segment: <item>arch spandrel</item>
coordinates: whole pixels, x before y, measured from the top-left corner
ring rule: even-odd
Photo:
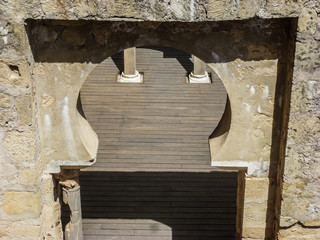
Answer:
[[[218,153],[212,152],[212,165],[214,166],[235,169],[247,168],[248,174],[253,175],[266,175],[269,169],[271,146],[272,139],[273,109],[275,94],[275,88],[278,76],[277,75],[278,60],[268,60],[253,62],[246,62],[239,60],[233,62],[218,64],[218,63],[210,65],[221,79],[224,83],[230,99],[231,117],[230,129],[224,135],[224,141],[216,143],[214,136],[210,140],[211,147],[218,150]]]
[[[77,112],[77,105],[78,93],[88,74],[94,69],[95,65],[91,64],[87,64],[75,63],[71,64],[51,63],[36,63],[33,67],[33,74],[37,88],[37,92],[36,97],[38,105],[39,120],[39,128],[42,145],[43,165],[50,162],[49,171],[60,171],[58,166],[89,166],[95,158],[95,148],[97,148],[97,139],[87,124],[85,119]],[[89,138],[92,142],[93,146],[88,145],[86,142]]]

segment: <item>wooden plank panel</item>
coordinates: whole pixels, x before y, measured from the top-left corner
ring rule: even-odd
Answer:
[[[168,235],[170,240],[181,239],[206,239],[210,237],[216,239],[234,239],[235,231],[237,173],[209,172],[157,172],[153,173],[149,172],[82,172],[80,178],[83,222],[85,239],[90,239],[94,236],[107,238],[113,236],[128,240],[135,236],[145,239],[156,236],[161,238]]]

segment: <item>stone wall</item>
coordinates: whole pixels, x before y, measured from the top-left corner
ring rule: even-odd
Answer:
[[[39,87],[46,82],[54,84],[55,79],[50,75],[42,76],[41,69],[45,69],[45,73],[51,72],[59,73],[59,67],[35,62],[24,23],[28,19],[93,20],[178,21],[184,22],[195,21],[243,20],[256,17],[261,18],[279,18],[298,17],[298,24],[293,73],[289,124],[286,147],[282,142],[284,159],[280,157],[278,173],[284,172],[282,184],[282,173],[273,181],[279,190],[275,204],[280,216],[280,226],[279,239],[318,239],[320,224],[319,167],[320,111],[319,103],[320,93],[319,72],[320,24],[320,2],[316,0],[270,0],[253,0],[235,1],[223,0],[189,1],[175,0],[153,1],[82,1],[60,0],[9,1],[0,1],[0,166],[0,238],[5,239],[49,239],[61,239],[61,228],[59,218],[59,200],[54,190],[56,182],[50,173],[59,171],[59,164],[49,164],[50,160],[48,156],[59,149],[48,146],[45,140],[48,136],[42,132],[48,119],[42,118],[49,107],[58,102],[49,94],[39,91]],[[246,187],[251,190],[245,192],[245,201],[256,203],[267,201],[270,185],[268,176],[252,178],[248,176]],[[249,224],[244,236],[248,239],[260,239],[264,236],[249,227],[256,223],[251,220],[260,216],[244,211],[244,219]],[[88,162],[94,158],[94,144],[86,143],[79,136],[83,151],[78,154],[82,161]],[[70,82],[62,78],[66,84],[57,87],[61,92],[61,100],[65,100],[63,91],[69,91],[76,95],[81,85],[78,81]],[[65,74],[73,75],[80,68],[85,68],[88,74],[95,66],[69,63],[64,65]],[[76,39],[79,46],[83,44],[81,39],[71,33],[65,32],[65,39]],[[258,209],[263,216],[267,214],[264,203]],[[48,41],[55,38],[55,33],[47,33]],[[81,81],[85,81],[86,75],[80,75]],[[69,159],[60,158],[60,164]],[[63,130],[60,134],[70,134]],[[282,139],[285,140],[286,130]]]
[[[320,195],[319,190],[320,148],[320,87],[320,71],[319,67],[320,61],[319,55],[320,41],[320,29],[319,6],[316,8],[304,8],[301,12],[298,23],[298,27],[296,43],[295,63],[291,99],[290,115],[285,162],[283,189],[283,196],[281,216],[281,226],[286,228],[280,231],[282,239],[286,239],[287,233],[290,240],[291,230],[294,231],[304,232],[305,227],[306,234],[305,239],[312,239],[311,230],[309,227],[320,227]],[[317,229],[313,229],[316,235]]]
[[[38,152],[38,145],[35,102],[34,99],[34,87],[31,77],[31,62],[24,53],[28,48],[26,44],[26,38],[22,25],[1,17],[0,24],[0,93],[0,134],[1,138],[0,151],[0,238],[9,239],[14,236],[23,239],[37,238],[39,235],[41,204],[41,194],[39,180],[41,177],[41,172],[36,172],[36,167]]]

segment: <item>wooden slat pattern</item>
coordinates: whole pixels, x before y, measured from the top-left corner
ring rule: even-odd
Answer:
[[[117,73],[123,69],[123,53],[107,59],[92,72],[81,90],[81,100],[86,117],[98,135],[100,144],[96,164],[86,171],[133,171],[137,170],[148,171],[160,170],[206,169],[209,165],[210,158],[209,153],[208,138],[217,125],[224,111],[227,96],[224,88],[219,78],[214,77],[213,84],[186,84],[186,77],[193,67],[190,56],[186,53],[175,49],[162,47],[137,48],[137,69],[144,74],[144,83],[116,83]]]
[[[235,233],[236,200],[237,174],[233,173],[213,172],[200,172],[196,173],[180,172],[103,172],[83,172],[80,179],[81,189],[83,224],[85,239],[89,240],[94,239],[120,239],[127,240],[131,239],[176,240],[188,240],[195,239],[199,240],[214,239],[234,239]]]
[[[87,118],[99,137],[99,148],[97,162],[94,166],[82,172],[80,178],[84,235],[86,240],[189,240],[234,239],[235,229],[237,174],[220,172],[210,166],[208,138],[218,123],[223,113],[226,101],[226,92],[220,80],[214,76],[214,84],[185,84],[187,73],[193,69],[190,55],[174,49],[162,47],[137,48],[137,69],[144,74],[144,84],[116,83],[117,73],[123,69],[122,53],[106,60],[94,70],[82,88],[81,97],[83,108]]]

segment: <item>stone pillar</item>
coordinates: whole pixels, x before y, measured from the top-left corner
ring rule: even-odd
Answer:
[[[129,48],[125,50],[124,51],[124,74],[127,75],[135,75],[136,73],[136,49],[134,46],[133,48]]]
[[[245,181],[246,171],[244,170],[239,170],[238,173],[238,178],[237,197],[237,208],[236,227],[236,235],[235,239],[238,240],[242,239],[243,221],[244,203],[245,185]]]
[[[211,81],[206,70],[206,64],[200,59],[194,56],[193,55],[194,68],[193,72],[189,75],[189,82],[192,83],[210,83]]]
[[[76,187],[70,189],[63,187],[63,201],[69,206],[71,214],[70,215],[70,222],[67,224],[65,232],[65,239],[68,240],[82,240],[83,238],[82,223],[81,206],[80,191],[80,186],[76,186]]]
[[[136,49],[134,46],[133,48],[129,48],[125,50],[124,51],[124,71],[125,72],[121,73],[121,76],[119,80],[121,82],[127,82],[138,83],[142,82],[142,78],[140,74],[136,69]]]
[[[272,239],[273,229],[268,227],[270,222],[274,219],[270,219],[271,214],[267,214],[270,210],[268,206],[274,204],[269,200],[275,197],[268,194],[274,190],[270,189],[275,187],[274,180],[269,178],[249,177],[245,177],[245,190],[244,195],[242,233],[242,239]]]
[[[62,187],[62,198],[63,202],[69,206],[70,212],[70,220],[67,224],[65,228],[64,237],[65,235],[65,240],[83,240],[82,222],[81,207],[80,189],[79,182],[79,177],[80,171],[75,169],[69,169],[67,170],[62,170],[60,174],[56,177],[59,179],[59,183]]]

